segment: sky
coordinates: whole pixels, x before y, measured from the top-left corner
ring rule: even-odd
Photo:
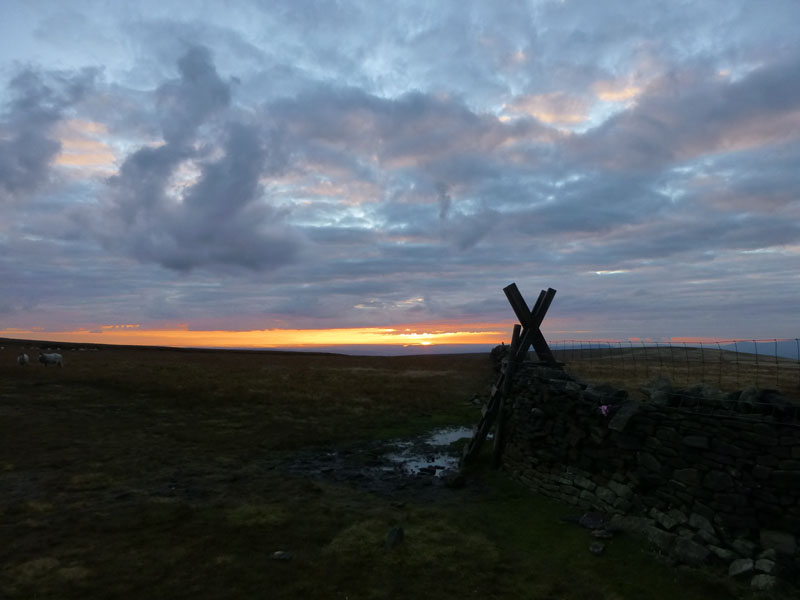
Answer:
[[[549,340],[797,338],[800,334],[800,7],[796,0],[649,1],[627,0],[430,1],[287,0],[84,2],[0,0],[0,337],[198,346],[277,347],[391,344],[399,348],[507,343],[516,318],[501,290],[514,281],[530,305],[549,286],[558,291],[541,329]]]

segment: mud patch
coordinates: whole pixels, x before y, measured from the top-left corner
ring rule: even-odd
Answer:
[[[307,450],[295,454],[281,467],[289,473],[332,482],[347,484],[379,494],[393,496],[403,495],[420,496],[430,500],[453,492],[447,487],[451,477],[457,474],[461,450],[473,433],[470,428],[441,428],[414,438],[363,442],[347,448]]]
[[[392,448],[384,455],[393,465],[399,466],[410,475],[423,474],[441,477],[458,468],[460,444],[453,448],[461,440],[468,440],[473,432],[468,428],[448,428],[435,431],[426,436],[412,440],[397,440],[389,442]]]

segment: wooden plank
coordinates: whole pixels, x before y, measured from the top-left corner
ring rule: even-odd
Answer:
[[[552,288],[548,288],[547,292],[543,291],[540,293],[541,303],[537,301],[537,305],[532,314],[532,323],[536,328],[540,327],[543,320],[557,291]]]
[[[553,288],[548,288],[548,291],[542,290],[533,309],[529,310],[527,304],[518,289],[515,282],[503,289],[519,321],[524,328],[530,326],[539,327],[543,320],[556,292]]]
[[[533,330],[527,328],[522,335],[515,360],[519,362],[523,361],[526,357],[529,347],[531,346],[533,334]]]
[[[531,314],[534,319],[541,310],[542,303],[544,302],[546,295],[545,290],[541,290],[536,302],[534,306],[531,310]],[[541,324],[541,320],[539,320],[539,325]],[[534,321],[532,324],[536,325]]]
[[[507,419],[505,401],[510,392],[514,373],[517,362],[514,358],[518,353],[521,335],[521,325],[515,324],[513,331],[510,352],[510,358],[508,364],[508,368],[499,399],[497,414],[492,463],[494,468],[498,468],[501,463],[503,449],[505,444],[506,425]]]
[[[492,427],[498,411],[498,406],[502,395],[501,392],[506,383],[509,379],[506,368],[499,376],[495,384],[492,388],[492,392],[487,404],[482,410],[482,416],[470,441],[463,452],[460,466],[462,467],[467,465],[476,458],[484,441]],[[509,351],[509,365],[513,360],[513,355]],[[520,325],[515,325],[516,329]]]
[[[553,288],[548,288],[536,313],[532,314],[532,320],[535,325],[535,330],[532,336],[531,342],[537,355],[541,361],[551,364],[555,364],[556,362],[548,345],[544,337],[539,328],[551,304],[556,292]]]
[[[528,326],[530,319],[530,310],[527,305],[517,287],[515,283],[513,283],[503,288],[503,290],[507,298],[519,321],[524,327]]]
[[[537,355],[541,361],[551,364],[556,364],[556,361],[544,337],[538,329],[533,331],[532,344]]]

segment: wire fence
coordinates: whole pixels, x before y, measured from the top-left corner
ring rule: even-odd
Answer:
[[[561,340],[549,342],[553,355],[570,373],[588,380],[604,381],[626,389],[634,389],[660,377],[667,377],[676,385],[710,384],[724,391],[733,391],[751,387],[776,390],[788,397],[800,399],[800,338],[781,339],[733,340],[706,342],[665,342],[609,340]]]

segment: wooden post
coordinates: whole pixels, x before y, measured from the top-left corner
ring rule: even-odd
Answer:
[[[508,396],[511,389],[512,382],[518,359],[518,353],[520,345],[520,337],[521,325],[515,324],[513,329],[512,338],[508,361],[506,368],[505,377],[500,394],[493,450],[493,457],[492,464],[494,468],[499,468],[505,443],[505,434],[507,419],[505,400]]]

